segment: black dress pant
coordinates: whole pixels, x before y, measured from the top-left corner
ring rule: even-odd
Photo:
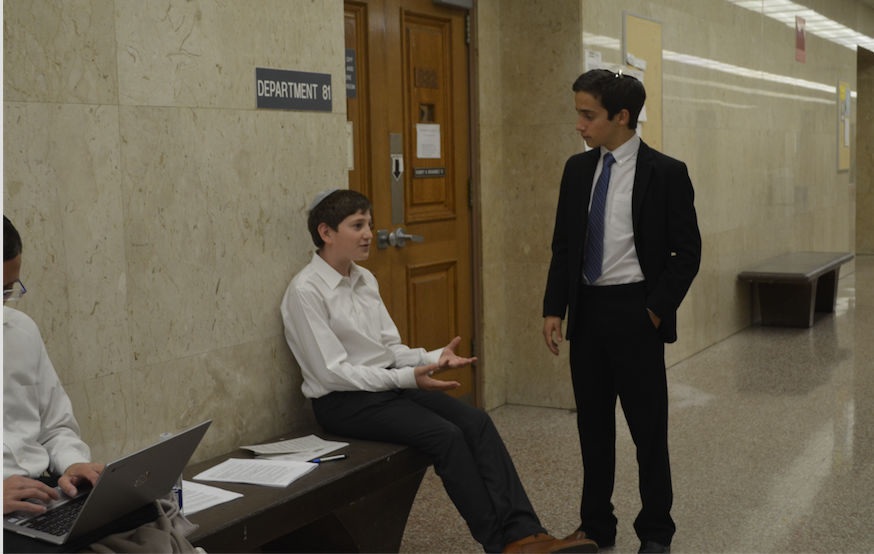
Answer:
[[[637,452],[642,509],[633,525],[642,542],[653,541],[669,545],[676,528],[670,514],[673,499],[668,449],[668,402],[663,343],[646,310],[645,288],[642,282],[636,284],[599,287],[582,286],[571,344],[571,366],[584,468],[584,482],[581,506],[581,528],[597,542],[610,543],[615,539],[617,521],[611,500],[615,478],[616,398],[620,400]]]
[[[405,444],[417,449],[429,457],[449,496],[466,522],[474,538],[489,552],[500,552],[509,543],[533,534],[544,532],[519,479],[515,467],[497,430],[488,414],[442,393],[414,389],[382,392],[333,392],[312,402],[317,421],[326,431],[355,438]]]

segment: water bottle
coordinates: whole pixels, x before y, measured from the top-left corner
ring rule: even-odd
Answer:
[[[181,473],[175,484],[173,485],[172,490],[173,495],[178,505],[180,513],[183,513],[182,509],[183,507],[183,476]],[[159,434],[159,443],[167,440],[173,436],[173,433],[169,432]]]

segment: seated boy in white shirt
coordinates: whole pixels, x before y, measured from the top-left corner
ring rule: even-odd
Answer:
[[[475,360],[454,354],[461,337],[456,337],[443,349],[430,352],[405,346],[381,298],[374,274],[354,262],[368,259],[372,238],[372,205],[366,197],[350,189],[320,192],[310,207],[308,226],[317,250],[310,263],[291,281],[281,306],[287,341],[303,372],[302,393],[311,399],[316,419],[326,431],[348,437],[407,444],[429,456],[449,495],[476,539],[487,552],[597,552],[597,546],[592,540],[558,540],[545,533],[529,501],[504,444],[488,414],[441,392],[458,387],[458,382],[445,382],[430,377],[435,370],[464,367]]]
[[[72,412],[72,406],[52,365],[36,324],[25,314],[6,306],[7,302],[17,300],[25,291],[20,279],[22,245],[20,235],[10,221],[4,215],[3,312],[3,363],[4,385],[3,472],[4,514],[17,510],[45,512],[44,506],[25,501],[30,497],[46,503],[60,496],[50,484],[56,482],[70,497],[77,494],[76,485],[86,482],[95,483],[104,466],[90,461],[90,448],[79,438],[79,426]],[[47,470],[61,477],[45,479],[49,484],[37,479]]]

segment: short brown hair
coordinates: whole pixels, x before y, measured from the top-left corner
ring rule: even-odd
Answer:
[[[349,190],[337,190],[326,197],[309,212],[308,221],[308,227],[315,245],[320,250],[325,244],[319,233],[318,228],[321,223],[325,223],[336,232],[340,223],[347,217],[359,212],[363,213],[372,212],[372,204],[367,197],[357,191]]]

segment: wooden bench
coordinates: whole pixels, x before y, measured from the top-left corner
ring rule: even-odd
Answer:
[[[759,288],[762,324],[768,326],[776,326],[810,328],[814,321],[814,312],[834,312],[836,303],[840,266],[854,259],[853,254],[837,252],[796,252],[773,258],[743,271],[738,276],[739,280],[749,281]]]
[[[242,497],[191,515],[188,519],[201,527],[187,539],[210,552],[398,552],[409,512],[425,472],[431,464],[425,456],[409,447],[396,444],[349,439],[332,435],[314,427],[278,437],[267,442],[315,434],[324,439],[348,442],[349,446],[336,452],[349,456],[344,460],[325,463],[285,488],[210,482],[203,483],[241,493]],[[186,468],[184,478],[190,480],[195,475],[230,458],[252,458],[251,451],[238,450]]]

